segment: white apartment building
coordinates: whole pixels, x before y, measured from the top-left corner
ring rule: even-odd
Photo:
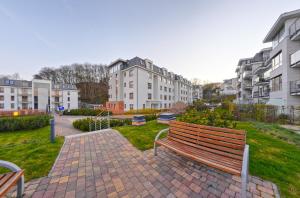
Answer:
[[[297,10],[281,14],[269,31],[263,41],[265,43],[272,42],[272,49],[270,53],[270,59],[269,63],[271,68],[270,73],[270,98],[268,104],[287,107],[294,106],[300,106],[300,9]]]
[[[192,91],[193,101],[203,99],[203,89],[202,85],[194,85],[192,86],[193,92]]]
[[[192,102],[192,86],[191,82],[181,76],[168,71],[167,69],[156,66],[150,59],[143,59],[136,57],[129,60],[125,60],[119,59],[113,62],[108,66],[110,75],[109,84],[109,102],[124,101],[124,111],[135,109],[154,108],[156,109],[171,108],[174,103],[181,101],[187,104]]]
[[[230,78],[232,79],[228,79],[224,80],[222,84],[221,83],[220,91],[220,95],[236,95],[237,91],[237,78]]]
[[[33,110],[48,111],[58,106],[57,104],[64,105],[65,108],[68,109],[78,108],[78,93],[77,89],[70,85],[52,85],[51,81],[45,80],[33,79],[32,81],[20,80],[13,80],[5,78],[0,78],[0,111],[28,110]],[[61,93],[57,99],[55,93]],[[62,102],[58,104],[57,101]],[[58,87],[61,89],[56,89]]]
[[[263,49],[252,58],[240,59],[238,66],[236,70],[238,79],[238,84],[237,103],[262,103],[284,107],[287,111],[291,106],[295,107],[300,106],[300,9],[297,10],[281,14],[267,34],[263,41],[265,43],[272,42],[272,47]]]

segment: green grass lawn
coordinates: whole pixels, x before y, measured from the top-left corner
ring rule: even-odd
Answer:
[[[300,136],[286,129],[281,128],[276,124],[270,124],[254,122],[238,122],[237,128],[247,130],[247,142],[250,146],[250,173],[257,176],[275,183],[279,186],[282,195],[286,197],[300,197]],[[143,151],[152,148],[155,136],[162,129],[166,128],[166,125],[158,124],[154,121],[150,121],[144,126],[130,126],[116,127],[115,129],[117,130],[133,144],[134,146]]]
[[[131,126],[131,125],[119,127],[115,127],[114,129],[118,130],[121,134],[129,140],[134,146],[143,151],[148,149],[153,148],[153,146],[154,140],[156,135],[159,131],[168,127],[168,125],[157,123],[156,120],[155,121],[151,121],[147,122],[147,124],[143,126]],[[164,133],[161,137],[165,137]]]
[[[0,132],[0,159],[12,162],[19,166],[21,168],[25,170],[25,180],[28,181],[32,179],[41,177],[46,176],[49,172],[58,154],[63,143],[63,137],[56,138],[56,142],[52,144],[49,138],[50,131],[50,127],[45,127],[40,129],[24,131],[6,132]],[[2,168],[0,172],[3,172],[7,171]]]

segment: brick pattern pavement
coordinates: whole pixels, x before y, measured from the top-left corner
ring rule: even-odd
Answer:
[[[124,137],[114,130],[103,130],[103,131],[70,138],[66,138],[62,151],[48,177],[42,178],[26,184],[25,197],[32,197],[36,198],[45,197],[120,197],[168,197],[166,198],[178,197],[182,198],[189,197],[240,197],[240,177],[230,175],[197,163],[187,160],[164,148],[158,148],[158,156],[153,157],[153,150],[142,152],[133,147]],[[256,177],[250,177],[250,181],[248,185],[248,197],[279,197],[276,185],[270,182],[262,180]]]

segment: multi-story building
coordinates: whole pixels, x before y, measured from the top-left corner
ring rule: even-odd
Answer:
[[[270,66],[267,64],[269,59],[270,48],[264,48],[253,56],[254,57],[248,58],[240,59],[236,70],[237,74],[237,98],[236,102],[241,104],[258,103],[266,103],[268,99],[269,95],[269,82],[270,80],[268,76]]]
[[[300,105],[300,9],[297,10],[281,14],[269,31],[263,41],[265,43],[272,42],[272,49],[270,53],[270,59],[268,63],[266,63],[270,65],[270,98],[268,104],[287,107]]]
[[[203,99],[203,90],[202,85],[194,85],[192,86],[193,90],[192,93],[193,101]]]
[[[58,106],[58,104],[63,105],[67,109],[78,108],[78,92],[75,86],[69,85],[52,85],[51,81],[45,80],[33,79],[32,81],[20,80],[13,80],[5,78],[0,78],[0,111],[28,110],[33,110],[48,111]]]
[[[186,103],[192,103],[192,86],[191,82],[181,76],[168,71],[167,69],[156,66],[150,59],[143,59],[136,57],[129,60],[125,60],[119,59],[113,62],[108,66],[110,75],[109,86],[109,101],[112,102],[120,101],[124,102],[124,110],[151,108],[159,109],[164,108],[171,108],[173,104],[179,101]]]
[[[237,103],[242,103],[240,104],[248,103],[252,103],[252,88],[253,88],[252,84],[252,80],[253,74],[252,75],[253,58],[244,58],[239,60],[238,65],[236,69],[237,77],[237,100],[236,98]]]
[[[230,78],[232,79],[228,79],[224,80],[222,84],[221,83],[220,91],[220,95],[236,95],[237,91],[237,78]]]

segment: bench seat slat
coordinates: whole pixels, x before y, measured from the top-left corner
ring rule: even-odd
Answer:
[[[200,128],[188,126],[189,125],[181,125],[176,121],[177,122],[172,122],[171,121],[170,126],[179,128],[184,129],[191,131],[194,131],[206,134],[215,135],[215,136],[231,138],[232,139],[241,140],[243,143],[245,140],[245,135],[239,134],[235,134],[229,133],[218,131],[214,131]]]
[[[202,158],[206,158],[216,162],[217,163],[223,164],[229,166],[238,170],[240,170],[240,169],[242,165],[242,161],[240,160],[235,159],[218,155],[219,154],[213,154],[209,152],[192,147],[189,146],[178,142],[172,141],[174,140],[169,140],[165,138],[166,139],[159,140],[158,144],[163,145],[161,144],[167,145],[167,144],[171,145],[175,145],[177,148],[190,153],[194,155]]]
[[[11,188],[15,185],[23,174],[23,170],[22,170],[15,172],[11,172],[3,174],[6,176],[2,177],[0,175],[0,197],[4,196],[10,189]]]
[[[186,143],[190,145],[191,146],[208,151],[209,151],[212,153],[216,153],[224,156],[231,157],[237,159],[242,159],[242,155],[243,155],[242,151],[238,150],[231,149],[226,147],[223,147],[207,143],[195,140],[181,136],[175,134],[171,134],[167,137],[170,138],[171,138],[175,141],[181,141],[181,143]]]
[[[187,133],[187,130],[178,128],[170,127],[170,134],[176,133],[175,134],[187,137],[198,140],[199,141],[204,141],[204,142],[213,144],[226,147],[228,148],[237,149],[242,151],[244,147],[245,146],[243,146],[239,144],[235,144],[231,142],[224,141],[215,139],[214,136],[204,136],[204,137],[198,132],[194,132],[193,134],[189,133]],[[195,134],[199,133],[198,134],[198,135]]]
[[[160,140],[156,143],[162,145],[182,155],[190,158],[194,160],[202,163],[212,167],[232,174],[239,175],[241,174],[241,170],[231,165],[225,164],[219,161],[214,160],[210,158],[203,157],[195,155],[196,154],[187,149],[183,149],[183,144],[171,142],[168,143],[161,140]]]
[[[239,130],[226,128],[216,127],[211,126],[201,125],[190,123],[183,122],[177,121],[172,121],[170,122],[174,124],[178,124],[180,125],[192,127],[200,129],[205,129],[215,131],[224,132],[228,133],[244,135],[246,133],[242,130]]]

